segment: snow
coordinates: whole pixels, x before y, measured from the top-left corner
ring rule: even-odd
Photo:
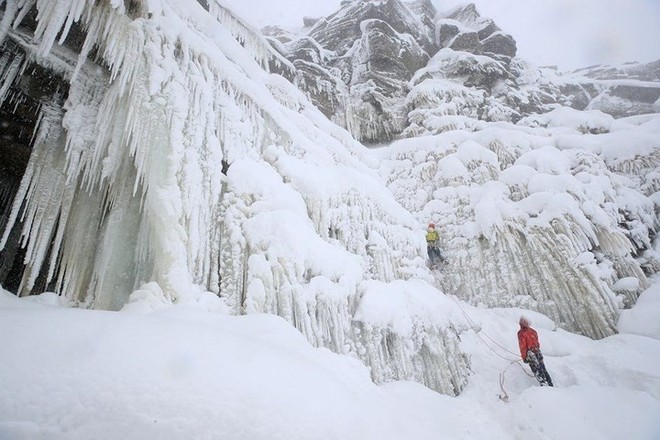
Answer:
[[[622,332],[646,336],[655,339],[660,339],[660,321],[657,316],[660,316],[660,289],[656,284],[640,295],[634,308],[623,311],[618,323],[618,329]]]
[[[414,336],[413,327],[423,321],[436,324],[445,321],[444,325],[449,323],[448,314],[454,308],[447,298],[437,295],[435,289],[428,284],[420,281],[406,281],[398,280],[392,283],[384,283],[376,281],[369,281],[365,287],[365,292],[355,317],[359,321],[367,322],[373,324],[391,327],[395,333],[408,339]]]
[[[542,173],[553,175],[568,174],[570,169],[571,164],[568,157],[559,153],[557,149],[551,146],[547,146],[529,152],[521,156],[515,163],[515,165],[519,165],[528,166]]]
[[[108,312],[73,309],[56,304],[47,293],[34,302],[19,298],[0,290],[0,409],[0,438],[17,439],[105,439],[128,438],[153,439],[212,438],[251,439],[429,439],[441,437],[456,439],[622,439],[653,440],[660,432],[660,373],[656,367],[660,357],[658,283],[644,293],[635,307],[622,315],[620,334],[596,341],[559,330],[551,320],[534,312],[518,309],[483,309],[461,303],[464,323],[473,327],[462,332],[461,348],[470,355],[472,373],[467,387],[459,397],[443,396],[413,382],[397,381],[378,386],[371,382],[368,369],[355,359],[313,347],[282,318],[260,314],[236,317],[194,306],[170,306],[148,313]],[[521,366],[510,363],[517,358],[517,318],[522,314],[529,316],[538,331],[547,366],[557,388],[538,387]],[[406,283],[397,286],[374,285],[370,295],[395,295],[381,299],[394,310],[403,304],[394,299]],[[436,312],[421,286],[407,286],[419,291],[407,307],[429,307],[429,318]],[[373,302],[364,302],[364,312],[386,319],[386,311]],[[440,296],[438,306],[446,310],[449,297]],[[655,333],[637,337],[635,333],[655,327]],[[505,381],[501,390],[497,376],[503,371]],[[498,399],[505,391],[509,402]]]
[[[458,125],[435,136],[423,131],[418,137],[402,140],[378,151],[382,174],[398,201],[415,215],[420,223],[433,220],[438,224],[444,254],[448,256],[447,275],[437,283],[442,290],[452,292],[473,304],[504,307],[514,306],[532,308],[548,315],[562,326],[595,337],[613,334],[621,308],[633,304],[638,294],[649,285],[643,268],[655,267],[653,251],[641,258],[633,252],[635,248],[650,249],[654,230],[658,227],[657,201],[658,137],[658,115],[617,120],[600,112],[585,112],[559,107],[550,113],[533,116],[514,125],[507,122]],[[423,107],[413,111],[416,125],[428,129],[434,125],[442,104],[432,101],[440,95],[424,91],[434,80],[426,79],[409,94]],[[593,307],[602,311],[597,318],[589,310]],[[589,330],[582,326],[591,320],[595,326]],[[565,266],[558,261],[564,261],[573,272],[569,277]],[[459,94],[451,102],[462,102]],[[586,252],[594,256],[588,259],[582,257]],[[571,311],[565,309],[567,303],[573,304]],[[567,276],[574,281],[562,282]],[[585,300],[591,305],[578,305]]]
[[[504,87],[497,101],[485,91],[460,85],[466,75],[504,77],[504,66],[491,58],[442,50],[413,78],[409,95],[396,98],[411,107],[406,135],[418,136],[370,151],[325,117],[289,81],[267,72],[269,62],[283,62],[257,33],[219,2],[187,5],[171,0],[145,0],[129,13],[121,1],[61,0],[37,3],[42,19],[33,39],[12,26],[33,2],[7,2],[0,34],[20,43],[28,56],[72,83],[65,103],[43,102],[30,161],[0,245],[27,248],[19,294],[31,294],[40,277],[57,291],[22,299],[0,291],[0,437],[19,438],[439,438],[654,438],[660,400],[657,291],[646,276],[660,270],[657,216],[660,118],[656,115],[616,120],[598,111],[580,112],[564,107],[514,123]],[[540,390],[517,359],[516,324],[520,313],[530,316],[540,334],[549,369],[559,388]],[[436,222],[447,263],[441,273],[427,270],[423,224]],[[76,20],[89,31],[78,59],[57,44]],[[25,59],[18,55],[3,74],[0,96],[24,74]],[[106,70],[87,57],[93,46]],[[634,420],[634,428],[617,423],[617,415]],[[377,123],[362,128],[378,135]]]
[[[519,122],[520,125],[569,128],[586,132],[593,131],[609,132],[615,121],[613,117],[600,111],[596,110],[581,111],[568,107],[559,107],[547,113],[540,115],[535,115],[525,118]]]

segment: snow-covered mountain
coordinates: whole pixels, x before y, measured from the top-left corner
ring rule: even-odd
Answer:
[[[50,290],[77,307],[107,310],[143,311],[185,305],[232,315],[266,313],[282,316],[314,345],[356,357],[369,366],[374,381],[413,380],[446,394],[457,395],[468,385],[471,362],[459,343],[477,330],[465,321],[457,298],[476,306],[533,310],[547,316],[551,324],[597,339],[616,334],[620,311],[632,305],[660,267],[657,242],[660,181],[660,118],[657,114],[657,64],[591,69],[566,74],[534,67],[516,57],[515,40],[470,5],[438,15],[430,1],[407,3],[395,0],[345,2],[339,12],[315,22],[302,35],[271,28],[267,40],[218,1],[184,4],[177,1],[3,1],[0,30],[0,123],[2,127],[0,194],[0,285],[22,297]],[[424,228],[431,221],[437,224],[447,264],[440,273],[427,270]],[[370,150],[359,142],[394,144]]]
[[[599,110],[617,117],[658,112],[660,95],[660,66],[657,62],[643,65],[633,64],[617,68],[600,66],[563,74],[551,68],[538,68],[517,57],[516,41],[492,20],[481,16],[473,3],[438,13],[430,0],[344,1],[342,8],[331,16],[319,19],[314,25],[296,32],[275,27],[264,29],[273,47],[293,64],[294,73],[286,72],[290,77],[329,118],[348,129],[359,140],[372,143],[384,143],[400,137],[415,137],[459,128],[473,130],[475,120],[516,122],[532,113],[545,113],[560,105],[582,110]]]

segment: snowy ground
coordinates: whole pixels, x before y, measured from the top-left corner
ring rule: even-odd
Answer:
[[[150,314],[80,310],[59,306],[55,298],[47,294],[28,300],[0,291],[0,439],[440,439],[660,439],[660,282],[656,282],[620,320],[621,334],[597,342],[556,329],[550,320],[532,312],[526,312],[539,332],[546,363],[557,388],[539,388],[518,364],[510,364],[516,349],[516,323],[521,311],[512,309],[485,310],[461,305],[480,331],[462,334],[462,349],[471,355],[472,375],[468,386],[459,398],[443,396],[414,383],[400,382],[377,386],[370,381],[367,369],[354,359],[311,347],[285,320],[267,314],[236,317],[178,306]],[[500,400],[499,376],[503,370],[508,403]]]

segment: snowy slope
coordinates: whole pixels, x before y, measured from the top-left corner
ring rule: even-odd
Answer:
[[[461,347],[470,354],[473,374],[469,385],[459,398],[443,396],[412,382],[395,382],[376,387],[371,381],[368,370],[356,360],[311,347],[285,320],[269,315],[229,316],[195,307],[174,306],[153,314],[78,310],[58,306],[52,295],[20,300],[3,290],[0,297],[0,438],[13,440],[106,439],[307,439],[525,439],[536,440],[618,439],[654,440],[660,433],[660,370],[660,333],[656,324],[660,308],[660,284],[642,294],[639,305],[624,314],[620,335],[596,341],[559,330],[550,319],[527,311],[539,333],[548,368],[557,388],[540,388],[520,365],[509,363],[516,349],[516,324],[520,309],[476,309],[463,303],[462,308],[480,332],[465,332]],[[499,388],[499,375],[504,371],[504,389]],[[507,392],[508,404],[498,398]]]

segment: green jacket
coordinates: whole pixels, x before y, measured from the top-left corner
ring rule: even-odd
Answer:
[[[426,238],[427,244],[437,244],[439,237],[438,233],[434,230],[435,231],[428,231],[426,235]]]

